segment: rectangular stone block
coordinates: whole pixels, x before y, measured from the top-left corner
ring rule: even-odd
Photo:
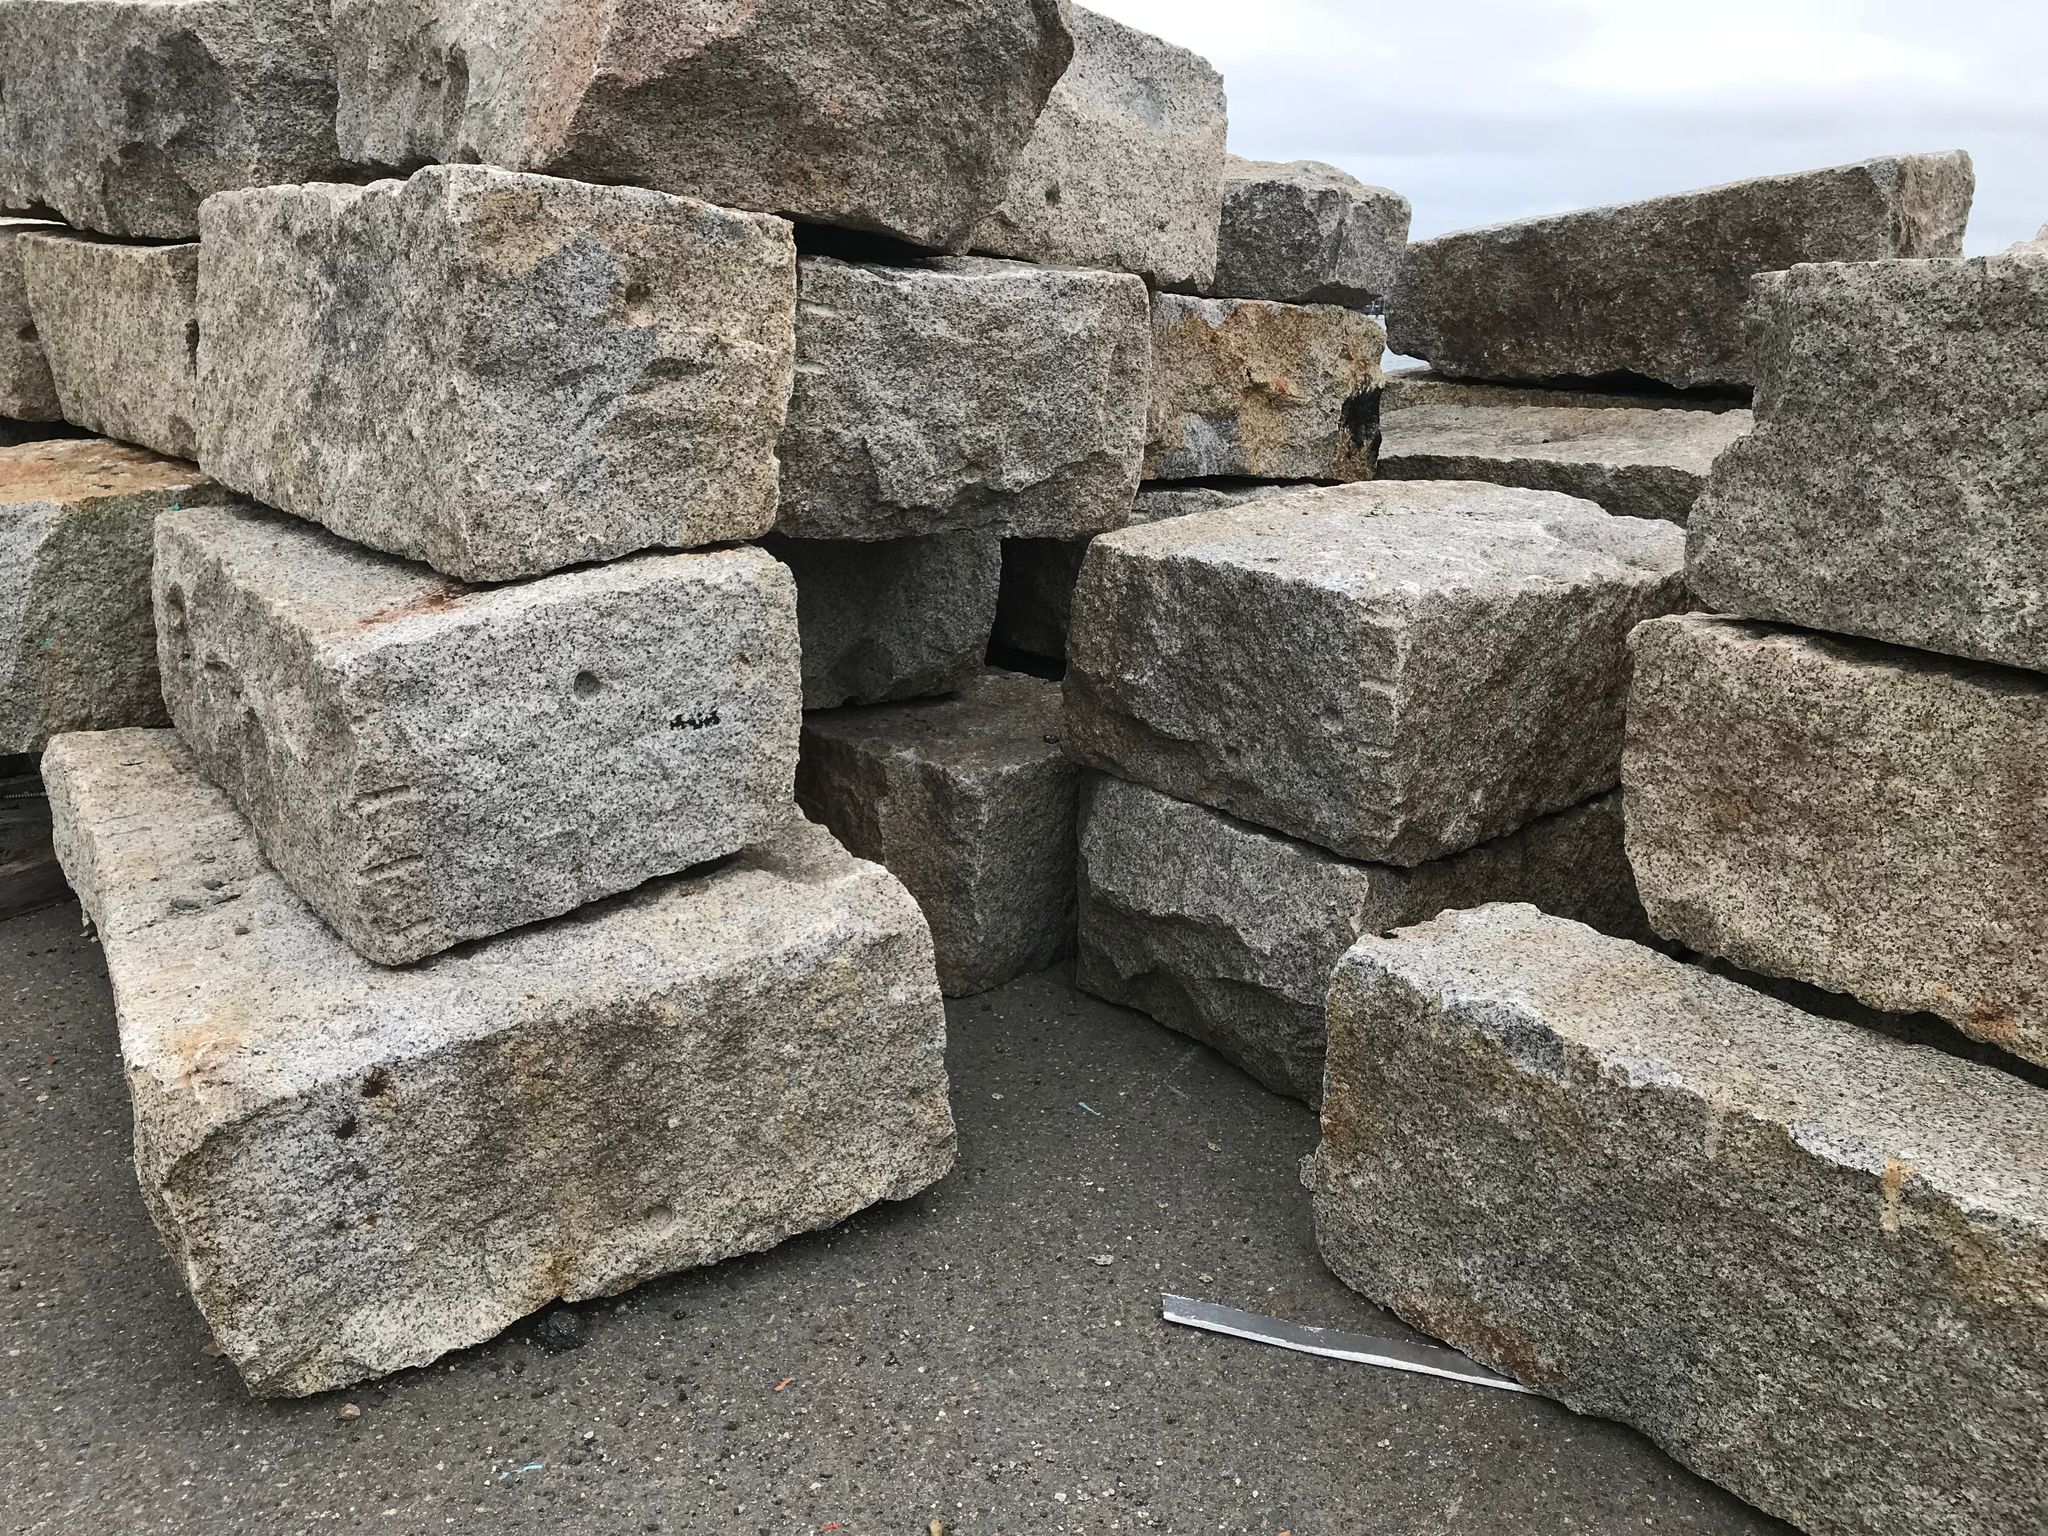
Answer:
[[[1223,79],[1204,58],[1079,5],[1070,7],[1074,53],[1011,172],[1003,200],[971,236],[974,249],[1049,265],[1106,268],[1138,274],[1155,286],[1207,285],[1216,271],[1226,155],[1227,106]]]
[[[1645,949],[1524,907],[1494,907],[1361,942],[1340,964],[1331,988],[1323,1141],[1308,1170],[1319,1248],[1341,1279],[1418,1327],[1580,1412],[1630,1423],[1693,1469],[1813,1536],[2026,1536],[2048,1521],[2039,1439],[2048,1344],[2048,1094],[2005,1073],[1814,1015]]]
[[[1630,630],[1641,620],[1684,609],[1681,530],[1659,521],[1613,517],[1589,503],[1547,492],[1420,480],[1310,489],[1104,535],[1091,546],[1077,590],[1066,680],[1067,748],[1090,765],[1361,860],[1409,867],[1464,850],[1603,793],[1619,781]]]
[[[1365,184],[1336,167],[1315,161],[1263,162],[1230,155],[1223,178],[1223,217],[1215,279],[1201,290],[1214,296],[1363,308],[1379,303],[1393,288],[1408,241],[1412,210],[1408,199],[1388,189]]]
[[[1699,615],[1646,624],[1633,638],[1636,666],[1624,769],[1629,798],[1629,847],[1653,925],[1688,947],[1758,971],[1850,994],[1880,1011],[1936,1013],[1975,1037],[2048,1065],[2048,804],[2041,771],[2048,758],[2048,678],[1872,644]]]
[[[180,240],[197,234],[200,202],[213,193],[239,188],[342,178],[348,169],[336,149],[334,65],[326,0],[8,0],[0,9],[0,207],[54,209],[69,225],[117,236]]]
[[[1650,936],[1624,850],[1621,795],[1614,791],[1460,854],[1409,869],[1357,862],[1107,775],[1091,774],[1083,789],[1079,825],[1078,985],[1100,998],[1136,1009],[1210,1046],[1277,1092],[1319,1105],[1323,1092],[1326,994],[1336,962],[1363,936],[1420,923],[1447,909],[1518,900],[1632,939]]]
[[[807,814],[825,825],[854,854],[882,863],[910,889],[931,924],[940,984],[948,996],[974,995],[1052,965],[1073,950],[1075,919],[1075,811],[1079,771],[1060,751],[1061,707],[1057,683],[990,669],[954,698],[809,715],[805,720],[797,799]]]
[[[773,522],[777,478],[775,452],[791,381],[796,267],[792,232],[784,222],[627,187],[595,186],[465,165],[427,168],[405,182],[265,188],[208,200],[200,290],[201,462],[225,484],[360,542],[471,581],[511,579],[657,547],[688,547],[757,536]]]
[[[885,6],[754,0],[744,6],[665,0],[523,0],[338,0],[333,8],[340,81],[338,136],[348,152],[370,164],[415,165],[427,160],[476,161],[586,180],[646,186],[726,205],[891,235],[931,249],[963,249],[968,234],[1001,197],[1019,153],[1074,50],[1064,6],[1040,0],[893,0]]]
[[[59,234],[26,237],[19,247],[32,321],[44,352],[64,419],[79,427],[181,459],[196,460],[199,244],[133,245]]]
[[[780,444],[782,475],[777,531],[799,539],[886,539],[968,529],[1020,536],[1082,536],[1122,524],[1136,490],[1144,445],[1150,338],[1145,285],[1129,275],[1049,269],[969,257],[882,267],[809,256],[799,263],[796,382]]]
[[[63,417],[46,357],[29,310],[26,281],[22,265],[23,241],[27,236],[58,231],[62,226],[35,220],[0,218],[0,430],[6,430],[8,422],[55,422]],[[0,446],[12,440],[0,437]]]
[[[466,588],[267,511],[245,508],[179,512],[159,526],[154,587],[165,701],[201,767],[249,819],[264,854],[297,895],[368,959],[393,966],[567,911],[758,842],[788,815],[800,721],[796,593],[788,574],[761,549],[644,557],[512,586]]]
[[[803,706],[808,711],[957,692],[980,674],[987,653],[1001,575],[1001,541],[986,533],[958,532],[886,541],[770,539],[763,543],[795,576],[802,655]]]
[[[1752,319],[1759,372],[1758,430],[1717,462],[1688,545],[1688,580],[1709,608],[2048,672],[2048,466],[2042,455],[2041,422],[2048,409],[2048,251],[2022,251],[1974,260],[1805,266],[1757,279]]]
[[[217,1343],[259,1397],[306,1395],[420,1364],[485,1339],[549,1302],[615,1294],[663,1274],[755,1251],[925,1188],[949,1171],[955,1151],[943,1055],[944,1021],[925,923],[899,883],[794,816],[768,840],[705,873],[655,882],[619,900],[398,971],[378,969],[340,942],[261,860],[251,830],[168,731],[63,737],[45,757],[61,859],[99,933],[116,994],[121,1052],[134,1105],[136,1166],[150,1212]]]
[[[1462,231],[1411,245],[1387,313],[1391,348],[1455,376],[1499,380],[1591,380],[1623,375],[1682,388],[1739,385],[1756,381],[1742,319],[1751,276],[1807,263],[1958,256],[1975,188],[1970,157],[1954,152],[1884,158],[1848,166],[1749,180],[1704,190]]]
[[[1199,298],[1162,293],[1153,298],[1152,377],[1144,465],[1146,480],[1221,478],[1344,481],[1370,479],[1379,449],[1379,394],[1385,335],[1378,321],[1347,308]]]
[[[154,523],[165,510],[224,501],[227,493],[186,463],[163,459],[136,448],[92,438],[61,438],[0,448],[0,754],[39,752],[50,737],[61,732],[164,724],[150,592]]]

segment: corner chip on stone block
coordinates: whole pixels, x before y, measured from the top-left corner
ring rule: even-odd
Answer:
[[[1388,189],[1367,185],[1334,166],[1314,161],[1275,163],[1244,159],[1230,156],[1223,180],[1223,220],[1215,279],[1198,290],[1211,296],[1362,308],[1382,301],[1393,288],[1408,241],[1412,210],[1408,199]]]
[[[759,536],[774,520],[779,436],[793,371],[796,259],[787,223],[636,188],[591,185],[466,165],[427,168],[405,182],[279,187],[222,195],[205,204],[200,285],[200,462],[227,485],[354,540],[470,581],[508,580],[657,547],[686,548]]]
[[[486,1339],[549,1302],[617,1294],[663,1274],[758,1251],[931,1186],[954,1162],[941,1007],[925,920],[897,880],[794,816],[754,847],[705,873],[657,881],[618,900],[401,970],[378,969],[336,938],[260,858],[250,828],[168,731],[61,737],[44,757],[60,857],[98,931],[114,986],[121,1052],[133,1101],[136,1166],[149,1211],[214,1338],[256,1396],[303,1396],[415,1366]]]
[[[761,841],[787,814],[793,790],[800,712],[795,589],[787,572],[761,549],[646,556],[515,585],[468,589],[266,510],[247,508],[174,513],[158,529],[155,593],[165,700],[199,765],[248,818],[266,857],[296,894],[368,959],[394,966],[568,911]]]
[[[63,417],[43,347],[30,314],[22,257],[26,236],[62,232],[61,225],[37,220],[0,218],[0,432],[11,422],[57,422]]]
[[[2009,1074],[1810,1013],[1657,953],[1522,906],[1494,906],[1362,941],[1339,964],[1329,994],[1329,1055],[1322,1142],[1307,1170],[1319,1249],[1339,1278],[1409,1323],[1580,1412],[1633,1425],[1689,1467],[1812,1536],[2030,1536],[2048,1525],[2048,1486],[2041,1477],[2041,1385],[2048,1371],[2048,1093]]]

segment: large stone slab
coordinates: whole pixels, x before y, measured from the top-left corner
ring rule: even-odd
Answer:
[[[1682,388],[1746,384],[1756,379],[1742,317],[1751,276],[1804,263],[1957,256],[1975,188],[1970,157],[1956,153],[1895,157],[1460,232],[1413,244],[1388,309],[1390,346],[1453,375],[1501,380],[1593,379],[1625,374]]]
[[[1204,59],[1181,47],[1077,5],[1071,7],[1074,54],[1012,170],[1005,195],[971,237],[974,249],[1049,265],[1109,268],[1138,274],[1154,285],[1207,285],[1216,271],[1226,157],[1227,105],[1223,79]]]
[[[1635,635],[1636,675],[1628,716],[1629,845],[1653,924],[1672,939],[1748,968],[1848,993],[1883,1011],[1937,1013],[1976,1037],[2048,1065],[2048,808],[2040,776],[2048,755],[2048,678],[1892,648],[1699,615],[1648,624]]]
[[[688,547],[760,535],[774,518],[776,455],[792,373],[796,251],[786,223],[639,189],[594,186],[467,165],[423,169],[407,182],[267,188],[208,200],[200,288],[201,463],[228,485],[372,547],[422,561],[464,580],[510,579],[659,546]]]
[[[1464,850],[1595,796],[1618,783],[1629,666],[1626,635],[1641,620],[1683,609],[1681,530],[1657,521],[1613,517],[1588,503],[1547,492],[1443,482],[1389,482],[1296,492],[1102,536],[1091,546],[1076,595],[1066,686],[1068,749],[1091,765],[1361,860],[1411,866]]]
[[[940,249],[962,249],[970,231],[1001,198],[1019,154],[1074,49],[1062,7],[1049,0],[896,0],[885,6],[766,0],[739,6],[704,0],[541,0],[510,7],[501,0],[337,0],[333,10],[340,78],[339,137],[346,150],[370,164],[415,165],[427,160],[477,161],[586,180],[640,185],[811,222],[850,226]]]
[[[959,532],[884,541],[770,539],[764,544],[795,575],[802,654],[803,705],[808,711],[923,697],[957,691],[980,674],[987,653],[1001,576],[1001,542],[989,534]]]
[[[1060,751],[1061,703],[1058,684],[1021,674],[989,670],[950,699],[812,714],[805,719],[798,802],[855,854],[885,864],[916,897],[931,926],[940,985],[951,997],[977,994],[1052,965],[1073,950],[1075,923],[1075,808],[1080,770]]]
[[[0,448],[0,754],[36,752],[57,732],[162,724],[166,718],[160,686],[150,592],[154,523],[168,508],[220,502],[227,493],[186,463],[167,460],[133,447],[92,438],[64,438]]]
[[[218,1344],[258,1396],[305,1395],[415,1365],[484,1339],[550,1301],[616,1294],[655,1276],[757,1250],[931,1185],[954,1161],[941,1010],[925,922],[898,881],[795,817],[771,839],[706,873],[656,882],[614,902],[397,971],[377,969],[336,938],[260,859],[251,830],[167,731],[63,737],[45,757],[60,855],[106,950],[134,1116],[137,1172],[152,1216]]]
[[[1695,1470],[1814,1536],[2024,1536],[2048,1521],[2039,1439],[2048,1342],[2048,1094],[2007,1074],[1808,1013],[1656,953],[1524,907],[1489,907],[1361,943],[1340,964],[1331,988],[1323,1142],[1309,1169],[1319,1247],[1339,1277],[1412,1323],[1581,1412],[1631,1423]]]
[[[63,418],[76,426],[186,460],[196,460],[199,244],[137,245],[59,235],[37,235],[23,240],[19,247],[31,317],[49,366]]]
[[[1153,299],[1152,378],[1144,466],[1146,480],[1221,478],[1345,481],[1370,478],[1379,448],[1379,393],[1385,337],[1379,322],[1359,312],[1334,306],[1296,306],[1248,300],[1207,299],[1161,293]]]
[[[1215,278],[1201,290],[1214,296],[1364,307],[1380,302],[1392,291],[1408,241],[1412,210],[1408,199],[1388,189],[1369,185],[1336,167],[1318,161],[1265,162],[1229,156],[1223,182],[1223,217]]]
[[[54,422],[63,418],[48,364],[30,312],[21,257],[26,236],[58,231],[62,227],[45,221],[0,218],[0,431],[7,422]]]
[[[765,551],[748,548],[693,555],[651,555],[517,585],[468,589],[271,512],[246,508],[175,513],[159,524],[154,584],[165,701],[202,768],[250,820],[265,856],[300,897],[367,958],[392,966],[567,911],[760,841],[788,814],[800,716],[795,583]]]
[[[1326,993],[1335,964],[1361,937],[1424,921],[1447,909],[1518,900],[1632,939],[1650,936],[1624,850],[1621,795],[1614,791],[1458,855],[1408,869],[1351,861],[1216,812],[1107,775],[1090,774],[1081,799],[1077,984],[1094,995],[1139,1010],[1215,1049],[1276,1091],[1317,1105],[1323,1092]]]
[[[1136,277],[967,258],[878,267],[813,256],[800,262],[796,383],[780,445],[782,476],[778,532],[804,539],[888,539],[972,528],[1025,536],[1082,535],[1121,525],[1136,491],[1144,448],[1150,341],[1145,287]]]
[[[1969,261],[1808,266],[1759,278],[1755,287],[1758,429],[1717,463],[1689,543],[1687,577],[1709,608],[2048,671],[2048,469],[2040,449],[2048,391],[2048,255],[2020,252]]]
[[[336,148],[334,65],[324,0],[8,0],[0,9],[0,207],[48,207],[73,226],[125,237],[188,239],[197,232],[200,203],[212,193],[238,188],[339,178],[347,169]]]

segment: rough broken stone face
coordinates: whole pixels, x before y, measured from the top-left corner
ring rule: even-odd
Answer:
[[[0,207],[52,208],[71,226],[123,237],[184,240],[197,233],[200,202],[213,193],[237,188],[341,178],[348,170],[336,149],[334,64],[323,0],[10,0],[0,7]]]
[[[137,1172],[152,1216],[219,1346],[258,1396],[306,1395],[423,1363],[485,1339],[550,1302],[616,1294],[653,1277],[755,1251],[925,1188],[947,1173],[956,1155],[943,1058],[944,1023],[925,922],[898,881],[793,816],[774,837],[704,874],[655,882],[613,902],[400,970],[381,970],[344,945],[260,859],[252,832],[168,731],[66,736],[44,758],[64,866],[98,929],[115,990],[122,1053],[134,1106]]]
[[[333,17],[340,78],[339,139],[351,154],[368,163],[408,166],[431,160],[475,161],[578,179],[638,185],[802,220],[882,233],[935,249],[962,249],[969,232],[1000,199],[1018,155],[1072,53],[1072,39],[1057,0],[987,0],[969,7],[937,0],[817,4],[810,0],[531,0],[336,0]]]
[[[1630,630],[1642,620],[1683,609],[1681,530],[1661,522],[1611,516],[1588,503],[1550,493],[1453,482],[1384,482],[1295,492],[1102,536],[1091,546],[1077,591],[1066,678],[1067,749],[1090,765],[1363,861],[1412,866],[1464,850],[1603,793],[1619,781]]]
[[[812,714],[805,719],[798,802],[852,853],[884,864],[915,895],[931,926],[940,984],[948,996],[975,995],[1054,964],[1073,950],[1075,918],[1075,808],[1080,770],[1060,751],[1061,701],[1057,683],[991,669],[951,699]]]
[[[774,519],[776,454],[794,360],[795,243],[786,223],[643,190],[575,183],[466,165],[427,168],[403,183],[275,187],[208,200],[200,288],[200,461],[224,483],[363,544],[424,562],[466,581],[504,580],[659,547],[689,547],[760,535]]]
[[[1147,481],[1235,477],[1274,480],[1355,480],[1370,478],[1379,448],[1379,393],[1385,336],[1377,320],[1346,308],[1196,298],[1162,293],[1153,298],[1152,377],[1144,466]]]
[[[1227,105],[1223,78],[1199,55],[1080,6],[1073,6],[1073,60],[1054,89],[1011,173],[1004,198],[971,237],[975,250],[1056,266],[1101,267],[1138,274],[1154,285],[1206,286],[1216,271],[1227,135]]]
[[[1718,462],[1692,527],[1687,579],[1708,608],[2038,670],[2048,667],[2048,471],[2041,450],[2042,379],[2048,376],[2048,259],[2020,252],[1968,261],[1810,266],[1758,279],[1754,315],[1760,378],[1757,431]]]
[[[1361,943],[1340,963],[1331,988],[1323,1142],[1309,1169],[1319,1247],[1338,1277],[1408,1321],[1580,1412],[1630,1423],[1698,1472],[1813,1536],[2017,1536],[2048,1521],[2048,1489],[2040,1478],[2040,1385],[2048,1374],[2048,1093],[2004,1073],[1811,1014],[1637,946],[1522,907],[1489,907]]]
[[[1215,1049],[1275,1091],[1316,1104],[1322,1099],[1326,995],[1335,963],[1361,936],[1421,922],[1447,909],[1519,900],[1627,937],[1649,936],[1623,847],[1621,796],[1615,791],[1461,854],[1408,869],[1349,861],[1218,813],[1106,775],[1091,775],[1083,790],[1080,816],[1078,985],[1101,998],[1137,1009]]]
[[[802,654],[803,707],[810,711],[956,692],[978,676],[983,666],[995,611],[1001,568],[1000,540],[981,533],[950,533],[886,541],[795,540],[772,537],[764,544],[795,575]]]
[[[1752,275],[1808,263],[1958,256],[1974,190],[1974,172],[1966,153],[1888,158],[1460,232],[1411,245],[1388,311],[1389,345],[1398,353],[1428,359],[1438,371],[1470,378],[1537,381],[1629,375],[1681,388],[1748,384],[1756,377],[1742,321]]]
[[[190,461],[198,457],[196,392],[198,244],[144,246],[45,234],[21,241],[20,252],[33,321],[47,359],[64,419],[87,430]]]
[[[1364,183],[1337,168],[1317,161],[1265,162],[1230,156],[1224,176],[1222,229],[1215,278],[1202,290],[1214,296],[1364,307],[1378,302],[1391,292],[1407,245],[1412,211],[1408,199],[1393,191]]]
[[[2048,804],[2041,796],[2041,764],[2048,759],[2048,678],[1857,641],[1790,632],[1762,625],[1693,615],[1638,630],[1625,764],[1631,853],[1654,926],[1673,940],[1748,968],[1850,994],[1881,1011],[1938,1013],[1969,1034],[2048,1065],[2048,907],[2041,882],[2048,865]]]
[[[1,430],[9,419],[16,422],[55,422],[63,417],[48,364],[30,312],[21,258],[26,236],[57,231],[61,226],[41,221],[0,218],[0,420]]]
[[[800,726],[795,590],[787,572],[760,549],[642,557],[516,585],[471,590],[259,508],[174,513],[159,525],[154,585],[165,702],[200,766],[249,819],[265,856],[299,896],[368,959],[393,966],[573,909],[761,841],[788,814]]]
[[[885,268],[811,256],[800,262],[796,382],[779,448],[782,470],[778,533],[806,539],[887,539],[969,529],[1023,536],[1083,535],[1122,525],[1137,487],[1144,448],[1150,336],[1145,285],[1128,274],[1044,269],[1011,262],[945,258]]]
[[[0,448],[0,754],[36,752],[57,733],[162,723],[166,717],[160,688],[150,591],[154,521],[169,508],[221,502],[227,494],[186,463],[166,460],[137,448],[93,438],[61,438]]]

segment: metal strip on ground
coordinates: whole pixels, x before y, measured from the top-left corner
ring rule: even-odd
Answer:
[[[1290,1322],[1191,1298],[1169,1294],[1162,1296],[1162,1315],[1167,1321],[1303,1353],[1458,1381],[1467,1384],[1532,1395],[1534,1390],[1482,1367],[1457,1351],[1444,1347],[1418,1346]]]

